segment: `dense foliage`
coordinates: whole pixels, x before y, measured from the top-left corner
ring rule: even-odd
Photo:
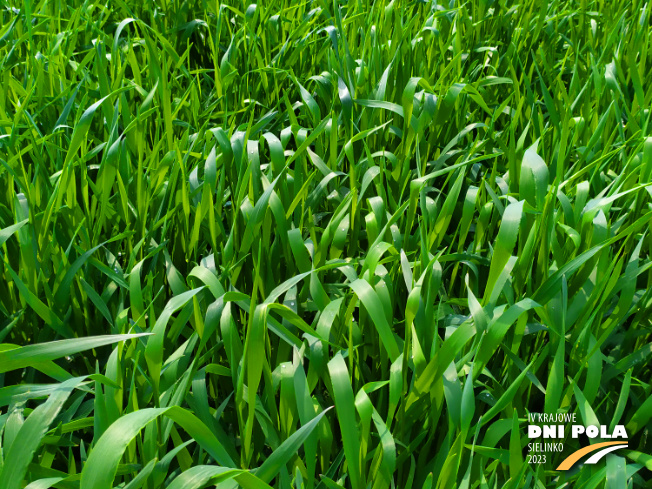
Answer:
[[[468,2],[339,0],[241,2],[96,0],[3,0],[0,13],[0,380],[0,485],[2,489],[221,488],[582,488],[651,487],[652,347],[652,144],[649,107],[652,100],[651,6],[645,2],[472,0]],[[597,464],[554,471],[564,457],[590,440],[566,437],[564,453],[549,453],[545,464],[528,462],[527,412],[574,413],[583,424],[626,425],[630,445]]]

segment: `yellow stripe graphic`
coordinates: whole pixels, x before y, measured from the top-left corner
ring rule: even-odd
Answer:
[[[570,455],[558,466],[556,470],[560,471],[564,471],[570,469],[579,459],[588,454],[602,448],[614,445],[621,445],[625,443],[622,441],[615,441],[613,442],[605,442],[593,444],[576,451]]]

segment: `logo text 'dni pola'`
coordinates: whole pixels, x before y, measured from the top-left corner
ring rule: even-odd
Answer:
[[[568,470],[580,459],[590,454],[592,455],[583,462],[587,464],[595,464],[608,454],[618,449],[627,447],[627,433],[624,425],[617,425],[611,430],[607,425],[586,425],[577,422],[576,413],[560,413],[556,414],[538,413],[528,413],[528,438],[534,441],[527,444],[530,454],[529,459],[534,462],[544,463],[546,459],[545,454],[549,452],[564,452],[564,446],[562,442],[567,436],[574,440],[584,436],[590,439],[610,439],[614,441],[607,441],[591,444],[572,453],[555,469],[561,471]]]

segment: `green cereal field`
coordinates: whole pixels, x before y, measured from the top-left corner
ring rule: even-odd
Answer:
[[[0,0],[0,489],[652,489],[652,5],[649,1],[569,0],[257,0]]]

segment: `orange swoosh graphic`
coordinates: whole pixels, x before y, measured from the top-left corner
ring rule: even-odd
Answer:
[[[556,471],[562,471],[570,469],[578,460],[589,453],[608,446],[617,445],[621,445],[626,443],[626,441],[616,441],[612,442],[604,442],[591,445],[578,450],[570,455],[557,467]]]

